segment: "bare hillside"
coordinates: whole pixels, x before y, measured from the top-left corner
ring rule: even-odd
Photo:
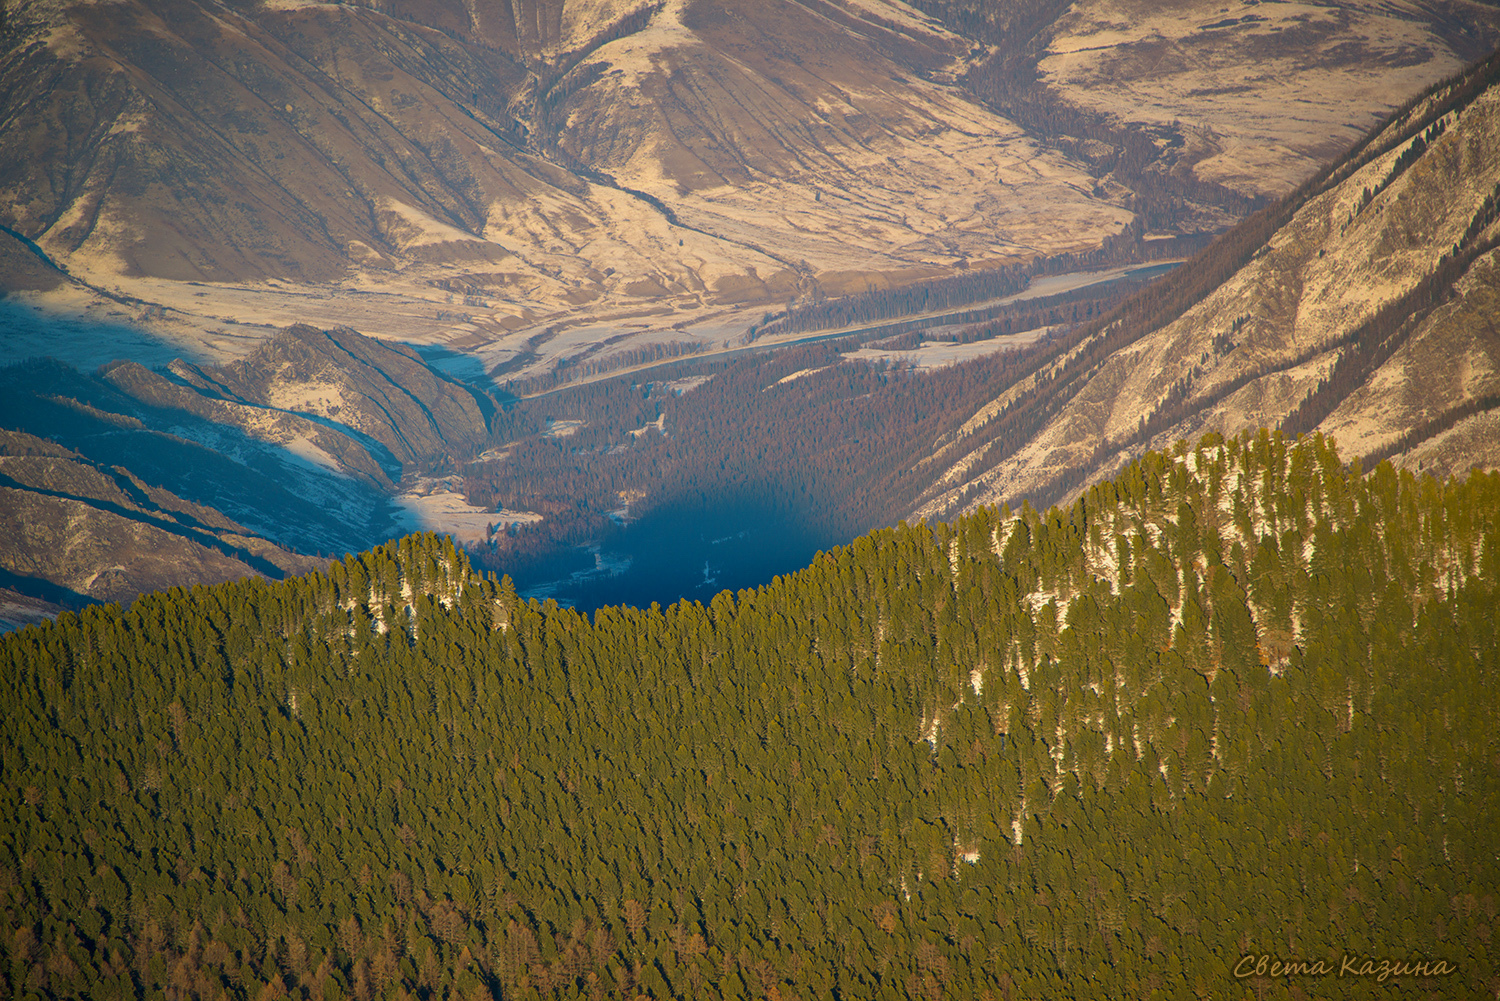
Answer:
[[[1215,4],[1151,7],[983,5],[887,0],[780,0],[731,6],[704,0],[335,4],[284,0],[236,4],[196,0],[129,0],[104,5],[34,0],[7,6],[0,77],[0,208],[6,254],[38,257],[5,284],[49,316],[133,322],[194,363],[240,359],[277,329],[299,322],[449,348],[470,376],[531,377],[587,353],[596,366],[658,351],[722,350],[783,305],[1064,255],[1108,253],[1130,260],[1232,224],[1262,195],[1285,190],[1403,96],[1482,53],[1494,40],[1494,9],[1458,1],[1412,7],[1263,5],[1228,19]],[[48,328],[8,318],[8,340],[20,354],[47,354]],[[67,361],[90,366],[106,360],[79,343]]]
[[[922,515],[946,514],[976,503],[1024,498],[1053,502],[1114,471],[1139,451],[1210,431],[1229,433],[1262,426],[1332,435],[1346,454],[1370,462],[1385,458],[1443,475],[1500,462],[1500,441],[1491,411],[1500,400],[1500,163],[1500,56],[1425,95],[1333,167],[1092,328],[1055,345],[1030,375],[981,409],[937,447],[931,462],[941,472],[920,509]]]
[[[211,508],[189,502],[168,491],[149,486],[121,467],[105,466],[47,440],[19,432],[0,430],[0,582],[0,628],[90,601],[129,601],[141,593],[187,583],[213,583],[256,574],[276,578],[316,569],[322,561],[290,552],[247,530]]]

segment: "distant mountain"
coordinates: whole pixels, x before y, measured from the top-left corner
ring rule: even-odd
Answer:
[[[1228,433],[1261,426],[1332,435],[1350,459],[1394,459],[1398,464],[1443,476],[1500,461],[1500,192],[1500,58],[1499,54],[1422,95],[1337,162],[1112,314],[1047,347],[1028,372],[933,445],[933,482],[916,513],[928,517],[1001,500],[1055,501],[1111,474],[1146,449],[1210,431]]]
[[[1497,38],[1495,9],[1470,3],[1248,7],[1230,17],[1217,4],[1033,3],[962,0],[782,0],[730,5],[704,0],[477,0],[465,3],[142,0],[78,5],[33,0],[8,6],[0,42],[0,254],[34,256],[6,287],[37,291],[47,308],[129,313],[194,362],[230,361],[294,321],[448,346],[503,374],[536,375],[592,349],[599,364],[655,344],[719,349],[783,305],[1068,254],[1131,260],[1193,243],[1243,217],[1261,196],[1284,192],[1404,96],[1488,50]]]
[[[1443,472],[1494,464],[1496,104],[1493,61],[1424,95],[1348,154],[1124,307],[1062,279],[1063,296],[998,303],[1025,288],[1029,260],[1051,274],[1190,248],[1293,182],[1390,96],[1375,80],[1410,90],[1494,37],[1489,6],[1221,10],[971,3],[967,0],[825,3],[497,6],[167,3],[129,0],[106,6],[23,5],[7,8],[0,102],[0,278],[11,294],[0,309],[0,340],[11,357],[61,356],[0,371],[0,426],[42,438],[95,469],[121,470],[290,553],[352,552],[417,527],[461,530],[485,568],[505,569],[599,539],[623,518],[765,503],[830,544],[905,516],[944,516],[986,501],[1063,499],[1155,444],[1258,425],[1335,434],[1347,453]],[[14,590],[40,602],[48,586],[96,598],[110,579],[103,551],[75,567],[5,557]],[[930,325],[965,343],[997,335],[1008,352],[929,378],[901,366]],[[896,366],[849,376],[850,342],[743,356],[844,321],[899,320],[859,338],[894,338],[856,364]],[[690,356],[675,370],[502,406],[489,379],[533,393]],[[213,557],[192,556],[172,583],[222,578]],[[1295,112],[1265,104],[1291,79],[1313,96]],[[1175,100],[1198,120],[1160,121]],[[1277,78],[1254,81],[1246,57]]]
[[[89,377],[53,363],[7,369],[0,420],[220,512],[268,540],[306,552],[351,551],[417,526],[444,529],[459,522],[406,517],[392,505],[424,476],[430,504],[459,511],[484,568],[510,572],[604,537],[620,509],[688,519],[729,504],[765,506],[828,544],[905,516],[940,517],[983,503],[1061,500],[1112,474],[1144,450],[1201,434],[1264,427],[1327,433],[1367,464],[1382,458],[1437,475],[1500,464],[1500,438],[1492,411],[1500,395],[1499,270],[1500,204],[1500,56],[1423,94],[1325,171],[1120,307],[1089,288],[995,307],[994,318],[949,329],[945,337],[995,336],[1000,353],[935,376],[873,370],[869,360],[843,363],[858,339],[722,360],[691,360],[674,375],[637,376],[507,406],[437,371],[411,349],[342,329],[290,328],[225,365],[109,363]],[[927,336],[904,323],[860,335],[896,342]],[[198,567],[184,561],[181,580],[200,580]],[[900,364],[902,350],[887,350],[884,364]]]

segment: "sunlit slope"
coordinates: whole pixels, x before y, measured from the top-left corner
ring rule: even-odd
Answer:
[[[9,208],[3,221],[78,275],[187,312],[262,320],[299,305],[268,286],[258,308],[211,291],[206,304],[174,282],[263,283],[393,289],[445,306],[452,291],[495,303],[478,326],[491,340],[541,317],[667,298],[693,308],[749,300],[773,302],[808,292],[817,272],[893,273],[908,280],[965,262],[1095,246],[1130,220],[1120,192],[1101,198],[1082,166],[1041,148],[951,85],[927,80],[968,51],[964,40],[891,4],[892,29],[879,16],[783,2],[751,6],[752,23],[726,26],[713,5],[555,5],[505,18],[476,7],[471,25],[456,25],[441,7],[409,12],[341,5],[163,6],[149,1],[100,7],[28,6],[14,15],[0,179]],[[1070,218],[1067,230],[1035,226],[1032,209]],[[316,298],[296,317],[332,325]]]
[[[602,610],[592,621],[475,577],[452,546],[419,536],[288,583],[244,582],[145,597],[126,612],[103,606],[0,641],[5,932],[0,941],[7,981],[39,994],[137,997],[161,990],[230,996],[773,997],[1200,996],[1282,988],[1233,975],[1245,954],[1322,961],[1424,961],[1442,977],[1397,976],[1398,984],[1458,997],[1486,991],[1496,865],[1492,848],[1500,547],[1496,474],[1440,483],[1383,467],[1362,478],[1325,444],[1260,435],[1150,455],[1068,509],[1011,516],[987,508],[947,525],[887,529],[819,557],[806,571],[704,605]],[[1367,997],[1373,981],[1358,974],[1312,981],[1324,997]]]
[[[1399,11],[1351,6],[1276,14],[1279,23],[1307,15],[1316,26],[1278,34],[1277,87],[1321,95],[1312,122],[1296,102],[1241,98],[1191,124],[1212,75],[1252,76],[1264,50],[1235,41],[1241,32],[1271,34],[1262,22],[1199,30],[1224,15],[1204,3],[1161,14],[991,4],[998,21],[981,24],[933,2],[785,0],[730,6],[705,0],[222,4],[152,0],[87,5],[34,0],[7,8],[0,80],[0,223],[87,284],[34,297],[49,310],[123,307],[199,362],[240,358],[273,329],[298,322],[451,346],[503,371],[537,375],[618,335],[620,353],[672,342],[721,347],[791,300],[805,303],[1066,253],[1144,254],[1156,239],[1216,232],[1250,209],[1250,196],[1285,189],[1392,103],[1481,51],[1493,33],[1491,8],[1455,3]],[[1116,91],[1098,85],[1099,67],[1056,87],[1048,43],[1077,55],[1130,49],[1112,62]],[[1157,35],[1192,35],[1187,69],[1145,57]],[[1147,116],[1111,115],[1138,94]],[[1276,178],[1269,187],[1240,183],[1245,173]]]
[[[1056,499],[1118,469],[1135,453],[1209,430],[1232,434],[1245,427],[1280,426],[1292,432],[1317,430],[1335,436],[1346,453],[1450,472],[1500,463],[1500,435],[1489,413],[1500,392],[1500,329],[1496,325],[1500,183],[1500,62],[1493,58],[1433,90],[1276,208],[1249,221],[1118,312],[1055,348],[1051,359],[976,414],[956,436],[940,443],[932,462],[941,472],[920,513],[941,513],[971,503],[1028,497]]]
[[[1372,3],[1356,0],[1322,3],[1160,3],[1137,0],[1088,0],[1069,5],[1049,30],[1037,64],[1042,85],[1070,104],[1124,121],[1177,129],[1184,140],[1179,163],[1196,178],[1270,195],[1282,195],[1346,149],[1403,100],[1439,74],[1455,72],[1494,47],[1500,16],[1474,3]]]

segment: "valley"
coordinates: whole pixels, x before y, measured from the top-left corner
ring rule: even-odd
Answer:
[[[0,995],[35,1001],[721,1001],[1149,998],[1164,1001],[1496,997],[1500,536],[1500,5],[1468,0],[756,0],[10,0],[0,16]],[[1265,958],[1306,960],[1296,976],[1261,975]]]
[[[932,358],[944,365],[994,356],[1034,342],[1048,324],[1100,311],[1143,282],[1140,269],[1042,276],[1021,293],[856,330],[770,333],[746,346],[693,355],[658,371],[648,360],[631,372],[572,377],[527,400],[486,392],[459,356],[380,342],[343,327],[321,332],[302,324],[287,328],[233,362],[216,365],[176,358],[152,368],[121,360],[103,364],[93,375],[53,362],[33,362],[4,370],[6,424],[137,474],[301,553],[349,552],[418,529],[453,533],[484,565],[512,575],[527,594],[545,592],[588,609],[601,602],[665,603],[704,586],[706,560],[719,586],[747,586],[796,569],[817,551],[898,509],[892,499],[857,516],[825,501],[828,486],[785,486],[785,472],[821,451],[854,450],[815,460],[846,480],[882,449],[922,447],[920,437],[895,438],[877,428],[895,393],[913,407],[918,393],[976,386],[970,373],[951,372],[926,388],[918,377]],[[25,314],[30,333],[15,339],[18,354],[50,348],[81,363],[98,362],[98,351],[131,347],[130,339],[88,340],[86,320],[50,329],[40,314]],[[851,397],[863,397],[861,425],[835,437],[785,437],[797,408],[840,408]],[[727,411],[739,410],[752,422],[757,444],[721,466]],[[39,600],[67,574],[44,561],[28,565],[14,585]],[[960,319],[999,318],[1019,329],[1009,335],[963,342]],[[705,549],[683,539],[735,536],[748,528],[757,542]],[[823,377],[781,390],[807,359],[816,358]],[[611,517],[625,494],[635,498],[628,529]],[[573,572],[590,568],[602,546],[605,571],[572,583]],[[105,598],[105,592],[87,587],[68,591],[70,603]],[[721,467],[714,479],[681,492],[713,464]],[[906,329],[921,328],[937,339],[920,347]],[[204,569],[185,561],[185,580],[205,580]],[[840,364],[866,369],[850,385]]]
[[[344,327],[287,326],[228,362],[173,360],[154,368],[114,360],[90,375],[49,362],[10,368],[6,423],[214,510],[270,543],[303,553],[352,552],[416,528],[455,532],[482,570],[511,575],[523,592],[591,607],[671,601],[793,572],[816,552],[900,519],[949,517],[982,503],[1064,501],[1140,453],[1210,429],[1230,434],[1248,423],[1332,435],[1364,457],[1444,475],[1497,462],[1493,420],[1497,369],[1493,299],[1497,184],[1495,59],[1431,89],[1344,157],[1186,262],[1066,270],[1063,261],[799,304],[705,350],[635,350],[611,362],[586,325],[547,341],[583,347],[579,360],[498,387],[469,354],[431,343],[383,341]],[[132,325],[127,338],[89,340],[86,317],[61,324],[57,351],[93,363],[113,346],[152,345],[150,328]],[[4,305],[26,322],[14,348],[23,357],[49,344],[45,316],[14,295]],[[12,578],[11,590],[39,601],[68,574],[43,562]],[[750,542],[717,548],[710,541],[743,533]],[[188,582],[206,572],[184,563]],[[73,602],[105,596],[83,589]]]
[[[1135,262],[1173,246],[1191,252],[1267,200],[1285,193],[1411,93],[1493,48],[1500,16],[1483,3],[1247,5],[1243,17],[1191,3],[1143,11],[1121,2],[1069,6],[880,0],[778,0],[725,14],[717,4],[676,0],[631,5],[608,0],[420,5],[269,3],[215,6],[138,0],[110,6],[22,3],[7,20],[0,223],[62,271],[21,282],[15,293],[46,312],[108,321],[118,313],[189,361],[225,364],[292,323],[340,327],[470,358],[496,381],[539,378],[567,363],[630,364],[645,351],[709,351],[742,337],[766,315],[835,298],[1064,258],[1095,265]]]

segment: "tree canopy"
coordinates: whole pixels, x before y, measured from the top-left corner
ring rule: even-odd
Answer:
[[[146,595],[127,608],[98,605],[0,640],[4,706],[0,764],[0,979],[14,998],[738,998],[1369,997],[1372,976],[1236,974],[1246,956],[1292,961],[1442,961],[1453,973],[1396,975],[1394,991],[1474,996],[1494,991],[1495,839],[1500,474],[1439,483],[1382,465],[1369,475],[1342,465],[1330,442],[1258,433],[1150,454],[1065,508],[979,511],[950,524],[897,525],[820,555],[804,571],[710,602],[579,612],[519,599],[507,581],[477,574],[449,540],[417,535],[286,582],[247,581]]]

